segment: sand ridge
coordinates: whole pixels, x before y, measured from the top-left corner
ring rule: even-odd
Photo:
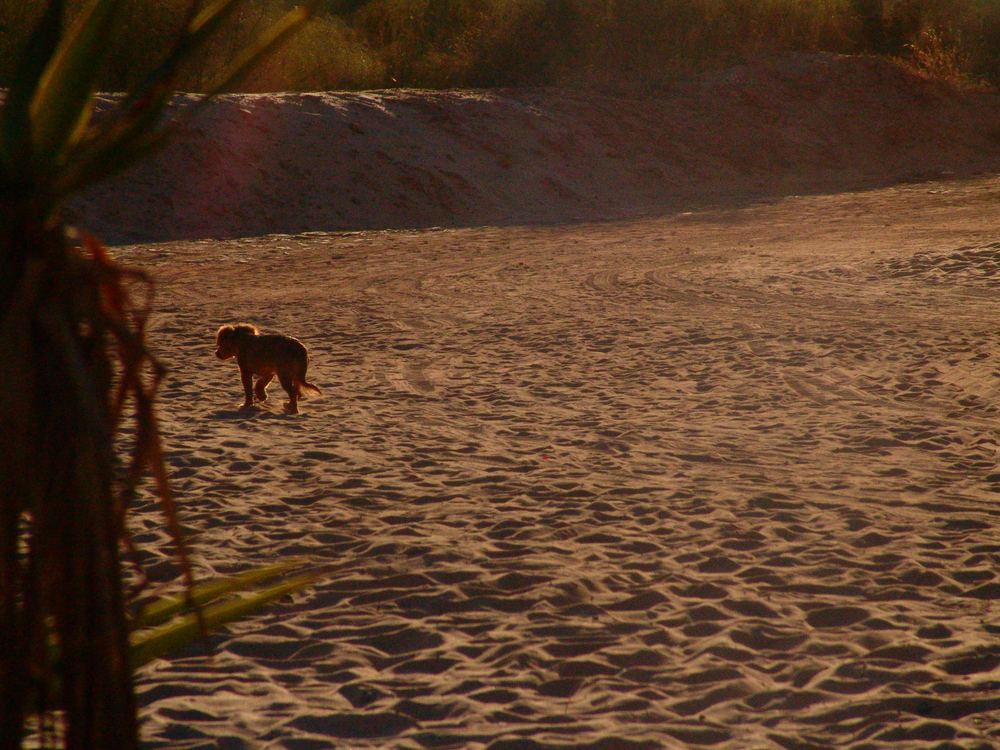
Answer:
[[[501,225],[650,216],[701,207],[729,206],[780,195],[866,188],[945,175],[964,176],[1000,168],[1000,100],[995,93],[956,90],[880,58],[795,54],[775,57],[686,80],[663,89],[616,92],[538,89],[229,95],[211,104],[164,153],[77,201],[75,207],[97,234],[117,243],[358,229]],[[184,94],[173,102],[182,111],[194,98]]]
[[[144,668],[138,679],[146,747],[629,748],[988,748],[1000,745],[1000,546],[997,535],[998,318],[1000,183],[993,177],[917,184],[640,220],[551,226],[291,234],[123,247],[115,252],[152,270],[160,284],[152,337],[172,373],[163,393],[162,417],[171,470],[200,571],[226,573],[277,558],[303,554],[330,574],[316,589],[211,639],[212,657],[196,652]],[[242,318],[301,338],[312,350],[311,376],[325,395],[303,401],[299,416],[282,415],[278,388],[268,405],[243,413],[236,367],[212,359],[214,326]],[[167,571],[169,550],[151,507],[139,507],[133,521],[154,573]]]

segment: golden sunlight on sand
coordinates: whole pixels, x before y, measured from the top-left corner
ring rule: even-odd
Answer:
[[[749,69],[629,104],[542,91],[495,94],[421,93],[232,97],[208,113],[201,136],[131,180],[119,235],[148,243],[117,248],[116,255],[152,270],[160,284],[151,338],[171,372],[160,407],[172,474],[201,571],[223,573],[288,556],[305,556],[330,573],[315,589],[210,639],[211,650],[149,665],[138,677],[147,748],[691,748],[990,748],[1000,743],[1000,478],[997,431],[1000,420],[1000,178],[972,173],[996,169],[997,96],[946,92],[882,62],[821,57],[788,69]],[[310,379],[323,390],[286,415],[278,397],[247,411],[234,365],[213,358],[215,328],[237,319],[295,336],[310,348]],[[153,572],[168,570],[170,550],[149,500],[132,518]],[[221,123],[244,120],[268,138],[232,141]],[[193,187],[217,186],[198,211]],[[730,94],[698,100],[699,86]],[[110,206],[105,192],[81,206]],[[209,169],[204,144],[219,147]]]

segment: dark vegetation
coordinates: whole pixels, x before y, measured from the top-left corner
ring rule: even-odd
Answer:
[[[1000,83],[1000,3],[993,0],[321,0],[316,18],[293,42],[243,83],[242,90],[316,90],[397,87],[490,87],[524,85],[658,85],[677,75],[743,61],[757,54],[795,50],[882,54],[903,58],[930,73],[968,83]],[[186,0],[122,0],[120,27],[100,83],[105,90],[121,90],[137,84],[166,52],[184,17]],[[292,0],[249,0],[229,22],[224,32],[185,68],[177,84],[183,90],[205,90],[254,35],[296,3]],[[10,81],[15,57],[42,5],[38,0],[0,0],[0,85]],[[79,7],[84,0],[69,0],[69,8]]]

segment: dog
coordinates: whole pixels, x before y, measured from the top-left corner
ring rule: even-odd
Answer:
[[[222,360],[235,357],[239,367],[245,398],[242,408],[252,407],[255,394],[259,401],[267,401],[266,387],[276,375],[289,400],[285,405],[285,411],[291,414],[298,413],[297,402],[303,395],[303,389],[320,394],[320,389],[305,380],[308,363],[308,353],[306,347],[295,338],[276,334],[260,334],[257,328],[249,324],[242,323],[234,325],[223,325],[217,330],[215,355]],[[253,384],[253,375],[257,375],[257,382]]]

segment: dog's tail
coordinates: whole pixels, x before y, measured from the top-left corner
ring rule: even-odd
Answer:
[[[318,387],[313,384],[309,383],[303,379],[297,382],[298,396],[302,396],[303,389],[308,390],[318,395],[321,395],[321,391]]]

